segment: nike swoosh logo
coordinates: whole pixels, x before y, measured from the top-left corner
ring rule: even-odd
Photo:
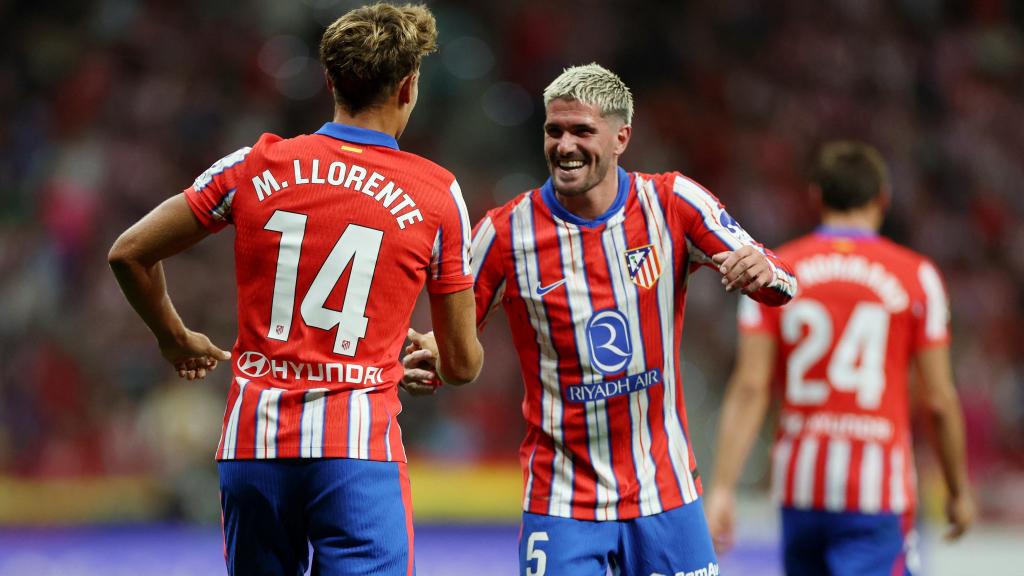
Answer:
[[[542,297],[553,290],[557,288],[566,282],[565,278],[557,281],[546,286],[537,286],[536,291],[537,296]]]

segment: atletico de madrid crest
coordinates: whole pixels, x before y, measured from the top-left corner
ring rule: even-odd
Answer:
[[[661,275],[662,269],[658,253],[654,245],[650,244],[640,247],[626,250],[624,254],[631,281],[635,284],[645,289],[653,286]]]

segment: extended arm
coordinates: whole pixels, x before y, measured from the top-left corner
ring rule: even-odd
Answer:
[[[949,494],[946,511],[950,527],[946,535],[947,539],[958,539],[973,523],[976,511],[969,489],[966,464],[964,424],[960,404],[953,381],[949,347],[945,345],[927,347],[916,355],[915,362],[923,392],[922,396],[926,415],[933,430],[932,442],[940,461],[942,472]]]
[[[724,552],[733,546],[735,536],[735,488],[750,450],[759,432],[770,401],[770,380],[774,362],[776,344],[769,335],[761,333],[750,333],[739,336],[736,365],[728,383],[719,423],[711,490],[706,505],[709,526],[717,551]]]
[[[115,241],[108,255],[108,262],[126,298],[154,334],[164,357],[174,365],[181,377],[191,379],[205,377],[207,371],[214,368],[218,360],[228,360],[230,354],[214,346],[205,335],[188,330],[173,306],[167,291],[161,260],[183,251],[206,237],[209,233],[196,219],[182,193],[165,201],[127,230]]]
[[[431,314],[438,350],[437,370],[439,378],[446,383],[460,385],[472,382],[479,374],[483,361],[483,350],[478,338],[476,323],[476,309],[473,289],[469,288],[455,293],[441,296],[431,296]]]
[[[694,262],[706,264],[714,264],[723,277],[723,283],[729,291],[741,289],[755,300],[771,306],[779,306],[789,301],[796,294],[796,279],[790,266],[753,239],[727,211],[718,198],[689,178],[676,173],[672,184],[673,196],[676,200],[676,214],[682,220],[687,231],[688,247]]]
[[[483,350],[477,336],[475,299],[472,288],[453,293],[430,296],[433,331],[426,334],[420,334],[410,329],[411,345],[407,351],[411,353],[421,350],[406,367],[417,365],[425,375],[423,381],[429,380],[435,374],[428,374],[431,363],[436,376],[443,382],[455,385],[461,385],[474,381],[479,374],[483,360]]]

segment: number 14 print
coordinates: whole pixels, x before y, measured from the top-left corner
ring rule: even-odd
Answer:
[[[367,319],[364,315],[383,235],[382,231],[350,223],[346,228],[321,266],[301,303],[300,312],[305,325],[328,331],[337,328],[333,353],[350,357],[355,356],[359,341],[366,336]],[[281,233],[270,323],[267,338],[287,342],[291,331],[299,263],[307,218],[305,214],[276,210],[263,229]],[[350,262],[352,268],[341,311],[326,307],[326,302]]]

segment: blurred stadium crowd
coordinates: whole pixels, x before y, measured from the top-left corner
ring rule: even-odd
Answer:
[[[622,162],[628,170],[682,170],[714,191],[754,236],[773,246],[813,228],[816,218],[803,190],[804,167],[815,146],[825,139],[854,136],[879,146],[890,163],[896,198],[884,233],[935,258],[947,279],[953,307],[955,370],[969,430],[970,467],[985,518],[1024,521],[1024,500],[1008,497],[1024,488],[1024,51],[1024,4],[1010,0],[895,0],[628,2],[522,0],[513,2],[428,1],[439,21],[441,51],[424,63],[418,108],[400,145],[450,168],[460,179],[474,222],[483,212],[547,178],[541,151],[542,89],[564,66],[596,61],[620,73],[638,99],[633,141]],[[229,370],[223,367],[204,382],[180,383],[161,359],[150,335],[122,298],[106,265],[105,254],[116,235],[164,198],[180,191],[219,157],[255,141],[264,130],[286,135],[315,131],[332,112],[315,53],[322,28],[355,3],[328,0],[274,1],[71,0],[0,3],[0,18],[11,25],[0,39],[0,476],[24,478],[151,474],[171,487],[167,514],[189,516],[189,494],[209,491]],[[403,426],[412,457],[473,461],[514,460],[521,435],[519,370],[503,327],[487,327],[485,373],[474,385],[426,399],[406,399]],[[684,367],[691,434],[707,470],[721,392],[732,358],[735,300],[721,293],[713,274],[702,271],[694,281],[685,332]],[[187,323],[226,348],[233,340],[235,310],[230,231],[167,263],[170,292]],[[764,448],[746,482],[763,484]],[[414,321],[422,327],[429,317],[420,309]]]

